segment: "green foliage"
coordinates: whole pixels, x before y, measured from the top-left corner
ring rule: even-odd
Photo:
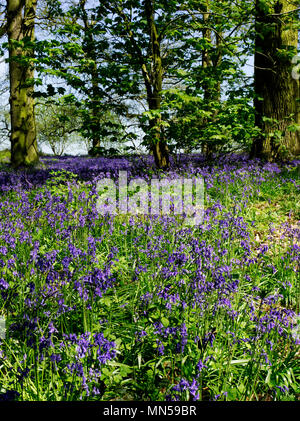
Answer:
[[[0,151],[0,163],[10,162],[10,158],[11,154],[9,149],[5,149]]]
[[[210,142],[222,148],[226,145],[226,149],[241,142],[241,146],[248,145],[253,132],[252,113],[244,95],[232,102],[224,95],[218,99],[207,102],[203,97],[204,89],[216,90],[218,85],[238,84],[237,80],[241,75],[239,68],[244,63],[237,64],[236,55],[238,50],[247,50],[243,43],[244,31],[249,23],[246,18],[251,10],[251,2],[233,5],[230,1],[212,2],[209,24],[213,31],[211,39],[199,36],[203,29],[202,14],[204,5],[190,1],[184,1],[179,5],[174,2],[156,2],[155,28],[158,33],[163,67],[163,91],[159,93],[161,97],[161,106],[155,110],[150,109],[146,112],[140,111],[139,103],[145,103],[146,80],[154,77],[151,50],[149,23],[146,18],[144,3],[134,0],[126,2],[116,2],[104,1],[88,8],[84,3],[74,2],[72,6],[62,8],[60,24],[50,27],[55,39],[37,42],[37,54],[36,65],[45,72],[63,79],[74,92],[74,102],[80,102],[84,124],[82,134],[91,143],[94,138],[94,147],[99,147],[110,131],[107,127],[103,127],[101,116],[113,109],[115,113],[139,122],[140,127],[146,134],[143,144],[147,146],[152,136],[149,130],[149,122],[156,117],[153,113],[157,113],[161,130],[171,147],[182,148],[190,150],[202,148],[203,142]],[[201,57],[205,50],[213,64],[207,68],[202,67]],[[57,91],[48,87],[47,95],[54,95]],[[120,127],[123,123],[115,121]],[[247,110],[251,115],[246,118]],[[61,10],[57,4],[55,10]],[[53,13],[49,7],[48,14]]]
[[[268,13],[274,9],[274,1],[260,1],[256,11],[251,0],[233,2],[229,0],[215,1],[200,1],[186,0],[179,2],[162,0],[158,2],[134,0],[87,2],[78,0],[62,4],[59,0],[47,1],[43,3],[39,12],[49,20],[44,28],[49,36],[34,42],[26,38],[20,41],[14,41],[14,45],[22,47],[24,54],[15,58],[26,66],[33,62],[38,76],[26,81],[27,85],[36,87],[35,98],[47,100],[60,95],[71,109],[78,108],[81,124],[80,132],[92,154],[99,148],[97,153],[106,154],[109,149],[124,150],[122,142],[127,124],[138,128],[140,144],[150,147],[155,132],[160,132],[160,138],[168,143],[170,150],[203,150],[204,145],[216,152],[248,148],[260,132],[255,126],[253,99],[252,75],[246,75],[242,69],[254,52],[255,28],[253,21],[258,10]],[[290,62],[296,54],[295,48],[279,46],[273,59]],[[283,18],[286,23],[296,25],[295,16],[292,12]],[[265,36],[270,27],[264,24],[260,36]],[[153,34],[157,35],[155,58],[153,47]],[[152,18],[147,11],[147,6],[154,8]],[[277,143],[282,140],[276,131],[274,138]],[[161,62],[161,75],[158,69],[156,58]],[[149,105],[155,96],[156,102],[155,107]],[[8,43],[3,43],[3,48],[8,49]],[[290,128],[296,132],[296,125]],[[162,88],[157,88],[162,81]]]
[[[53,98],[52,100],[44,101],[39,100],[35,107],[36,117],[36,126],[39,145],[45,145],[51,148],[53,155],[61,155],[65,152],[66,148],[72,144],[74,137],[74,133],[79,132],[82,126],[82,118],[77,109],[74,105],[66,104],[64,102],[64,98]]]
[[[115,156],[119,154],[119,152],[117,149],[113,148],[105,149],[107,148],[103,147],[99,146],[100,147],[95,147],[89,150],[89,155],[93,156],[94,157],[99,156],[110,157]]]

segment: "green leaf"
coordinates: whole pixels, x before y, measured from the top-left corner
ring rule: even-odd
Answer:
[[[161,323],[165,326],[163,327],[168,327],[169,325],[169,320],[167,318],[163,317],[161,319]]]

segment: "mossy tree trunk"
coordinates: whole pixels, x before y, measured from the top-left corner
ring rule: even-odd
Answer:
[[[30,59],[34,53],[33,45],[34,37],[34,28],[37,0],[7,0],[7,31],[9,46],[9,64],[10,86],[10,106],[11,128],[11,162],[14,167],[32,165],[38,161],[38,157],[33,92],[34,65]]]
[[[256,23],[255,54],[255,73],[254,77],[255,95],[254,103],[256,115],[256,124],[261,130],[262,134],[256,138],[253,143],[251,153],[252,157],[259,157],[271,161],[287,157],[294,157],[300,153],[300,135],[299,130],[289,130],[288,126],[300,124],[298,103],[299,95],[299,81],[292,78],[292,56],[297,54],[298,36],[298,31],[294,24],[296,16],[293,12],[297,3],[289,0],[269,1],[256,0]]]

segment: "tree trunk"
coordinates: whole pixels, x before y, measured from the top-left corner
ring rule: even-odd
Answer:
[[[8,21],[7,30],[9,46],[9,63],[10,85],[10,105],[11,127],[11,163],[15,167],[26,165],[32,165],[38,161],[38,157],[33,95],[34,89],[33,83],[34,73],[34,66],[30,59],[34,52],[32,47],[23,48],[24,44],[34,41],[34,25],[37,0],[7,0],[7,17]],[[16,45],[16,42],[25,43],[22,45]]]
[[[221,61],[221,55],[219,49],[220,43],[220,39],[219,35],[216,35],[216,41],[215,46],[216,50],[214,54],[211,54],[207,48],[203,50],[202,55],[202,65],[203,69],[215,68],[220,65]],[[209,82],[205,81],[203,84],[204,94],[204,100],[208,106],[213,101],[220,101],[221,95],[221,85],[219,80],[210,80]],[[212,30],[208,27],[210,18],[209,9],[209,1],[207,1],[205,6],[203,6],[203,21],[204,25],[202,33],[203,38],[209,41],[209,43],[212,43]],[[206,142],[204,141],[202,149],[203,153],[206,157],[210,159],[212,155],[216,150],[215,145],[211,142]],[[217,114],[216,112],[211,120],[211,124],[212,123]],[[209,124],[209,121],[207,119],[202,123]],[[204,75],[207,77],[209,75]]]
[[[97,148],[101,146],[100,138],[99,133],[100,120],[99,115],[99,110],[98,105],[93,104],[92,111],[92,122],[91,126],[92,134],[92,146],[93,148]],[[96,104],[98,104],[98,92],[99,90],[98,83],[96,80],[97,76],[98,78],[97,70],[96,68],[95,74],[96,72],[96,77],[94,73],[92,75],[93,80],[92,81],[92,90],[94,98],[96,98]]]
[[[158,168],[165,169],[169,168],[169,150],[163,133],[160,114],[159,112],[161,105],[161,95],[163,76],[163,72],[162,61],[160,51],[160,42],[154,19],[154,6],[152,0],[145,0],[145,11],[149,29],[151,46],[151,76],[145,79],[147,94],[147,99],[149,111],[157,111],[152,119],[150,119],[150,147],[154,157],[155,163]]]
[[[169,169],[169,150],[166,142],[164,138],[161,121],[160,115],[150,119],[149,123],[151,142],[151,150],[153,154],[155,163],[158,168],[163,169]],[[160,111],[161,101],[160,93],[161,87],[158,91],[155,89],[152,90],[152,96],[150,99],[148,96],[148,105],[150,111]],[[162,81],[157,81],[160,86]]]
[[[294,157],[300,153],[300,130],[294,131],[287,130],[291,124],[299,124],[299,109],[296,102],[299,97],[299,81],[292,78],[292,65],[291,56],[297,54],[298,34],[297,29],[292,27],[289,11],[296,9],[289,0],[279,0],[266,8],[266,1],[256,0],[256,10],[255,69],[254,78],[255,94],[254,105],[256,114],[255,123],[263,133],[253,141],[251,156],[263,158],[272,161],[277,159]]]
[[[93,64],[90,72],[92,88],[93,102],[91,109],[92,116],[91,117],[90,127],[92,134],[92,147],[93,149],[101,146],[99,131],[100,122],[99,111],[99,93],[98,72],[96,60],[96,51],[95,42],[92,31],[92,24],[89,20],[87,12],[85,8],[86,4],[86,0],[80,0],[80,5],[84,26],[85,31],[86,43],[84,48],[86,57],[92,60]]]

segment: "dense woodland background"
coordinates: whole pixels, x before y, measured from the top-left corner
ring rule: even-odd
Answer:
[[[83,142],[91,155],[112,156],[131,152],[152,151],[158,168],[168,168],[170,154],[182,151],[186,152],[201,151],[209,158],[215,154],[233,151],[249,151],[252,157],[260,157],[270,161],[286,159],[299,155],[299,67],[298,44],[300,7],[298,0],[255,0],[231,1],[185,0],[181,1],[129,0],[70,0],[61,2],[56,0],[0,0],[2,60],[8,62],[9,75],[3,74],[1,82],[1,141],[11,140],[11,163],[15,167],[37,163],[42,144],[47,145],[55,155],[63,154],[68,145]]]

